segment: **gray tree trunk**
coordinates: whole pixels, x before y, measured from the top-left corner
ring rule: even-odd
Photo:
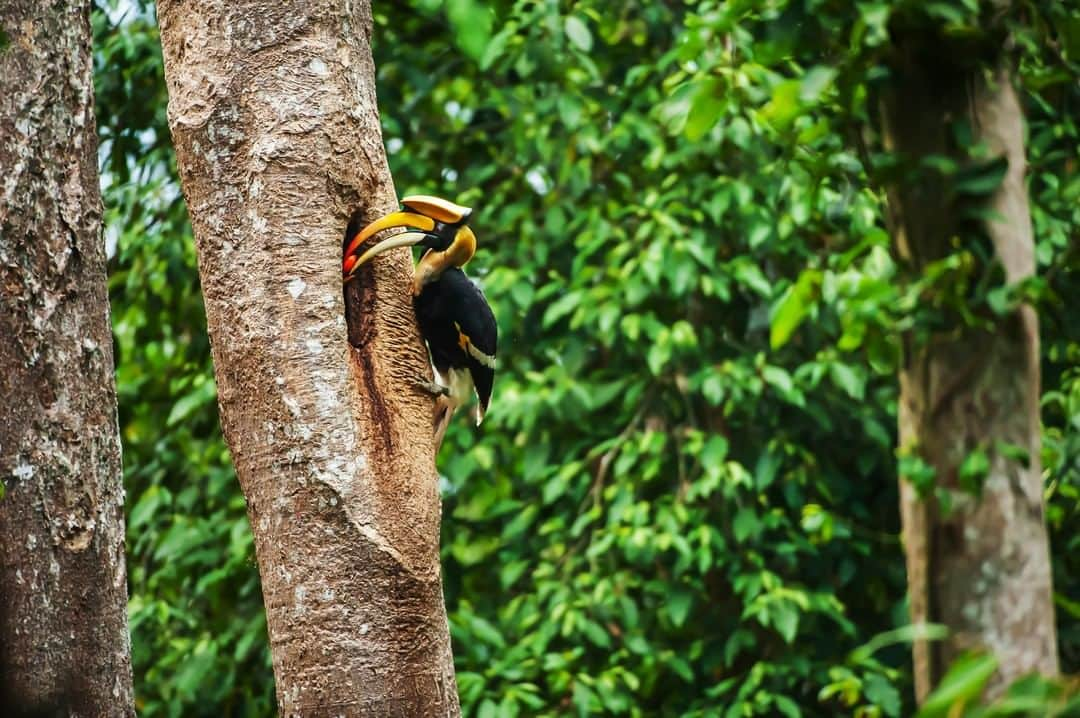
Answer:
[[[194,227],[225,436],[247,501],[262,582],[281,715],[438,716],[459,714],[439,560],[440,500],[433,458],[431,398],[412,387],[414,379],[431,375],[416,327],[409,294],[411,263],[405,250],[374,264],[374,272],[352,289],[347,333],[341,281],[342,238],[349,213],[360,207],[369,219],[397,205],[382,144],[370,43],[372,20],[367,0],[265,0],[261,2],[159,0],[158,8],[169,98],[169,117],[183,189]]]
[[[0,501],[0,708],[5,715],[134,715],[126,597],[123,494],[98,173],[88,0],[61,3],[15,0],[0,4],[0,234],[0,473],[7,494]]]
[[[916,696],[921,703],[959,653],[976,647],[991,651],[1001,663],[987,690],[992,697],[1018,677],[1033,670],[1052,675],[1058,671],[1049,558],[1042,493],[1039,404],[1040,388],[1038,320],[1031,306],[1024,306],[989,330],[951,328],[918,345],[908,337],[899,411],[900,444],[935,468],[937,485],[950,492],[952,507],[947,511],[932,497],[922,501],[909,480],[901,482],[901,508],[912,620],[944,623],[951,632],[945,641],[914,645]],[[1005,179],[986,204],[998,215],[980,225],[1011,284],[1034,274],[1034,248],[1026,187],[1022,112],[1007,69],[964,66],[974,53],[958,54],[944,42],[915,34],[900,40],[883,113],[887,145],[912,164],[929,155],[963,156],[964,150],[953,144],[952,123],[965,120],[972,127],[975,140],[1009,161]],[[896,183],[888,194],[898,252],[918,270],[952,253],[954,237],[976,242],[962,223],[948,180],[925,174],[917,181]],[[960,488],[959,469],[970,451],[985,450],[990,467],[979,495]],[[1016,448],[1028,456],[1018,459]]]

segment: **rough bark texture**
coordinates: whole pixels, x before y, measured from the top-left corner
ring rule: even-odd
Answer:
[[[909,481],[901,482],[901,506],[912,620],[944,623],[952,633],[942,642],[915,644],[914,653],[917,698],[921,703],[959,652],[978,647],[994,652],[1001,664],[987,691],[994,696],[1011,680],[1031,671],[1055,674],[1057,664],[1048,543],[1044,524],[1040,456],[1038,321],[1034,311],[1027,305],[989,331],[956,330],[933,337],[925,346],[909,344],[901,379],[899,427],[901,447],[914,451],[935,469],[937,484],[952,491],[953,508],[946,512],[931,498],[922,501]],[[1026,189],[1022,110],[1007,70],[962,69],[963,61],[950,55],[947,43],[919,37],[901,40],[884,106],[885,136],[892,149],[912,163],[929,154],[963,156],[952,143],[952,122],[966,120],[994,154],[1008,159],[1007,176],[988,204],[1000,216],[981,227],[1011,283],[1034,273],[1034,249]],[[924,175],[917,181],[900,183],[890,189],[890,205],[898,251],[918,269],[953,252],[952,239],[964,235],[947,179]],[[979,497],[958,488],[958,469],[969,453],[980,448],[989,455],[990,469]],[[1030,460],[1026,463],[1001,453],[1003,443],[1025,450]]]
[[[0,4],[0,26],[9,44],[0,47],[0,396],[0,474],[7,492],[0,502],[0,711],[7,715],[134,715],[126,600],[122,482],[97,161],[88,0],[64,3],[17,0]]]
[[[431,376],[409,299],[410,258],[405,250],[378,262],[350,292],[357,321],[346,331],[341,280],[341,243],[349,213],[360,207],[370,219],[397,206],[382,144],[370,47],[371,17],[367,0],[158,0],[172,131],[182,184],[196,238],[224,430],[248,505],[262,581],[281,715],[443,716],[459,713],[439,563],[440,502],[432,449],[432,399],[412,387],[413,379]]]

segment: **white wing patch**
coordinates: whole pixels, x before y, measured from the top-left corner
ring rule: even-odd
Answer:
[[[459,334],[459,346],[482,365],[494,371],[496,368],[496,361],[495,357],[488,355],[475,346],[467,335],[462,330],[459,324],[455,322],[455,327]]]

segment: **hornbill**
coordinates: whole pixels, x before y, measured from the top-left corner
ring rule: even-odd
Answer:
[[[435,419],[435,447],[439,447],[453,412],[467,401],[472,389],[477,395],[476,423],[480,424],[488,407],[492,389],[496,364],[497,325],[492,311],[481,291],[460,268],[472,258],[476,249],[476,237],[467,224],[472,210],[436,197],[417,195],[402,199],[403,210],[389,214],[360,229],[355,217],[346,232],[343,262],[344,283],[355,279],[358,268],[390,248],[419,245],[426,250],[415,267],[412,285],[413,302],[421,333],[429,348],[432,363],[436,372],[436,382],[418,381],[416,385],[440,397]],[[386,238],[358,255],[363,244],[377,233],[390,228],[406,228],[413,230]]]

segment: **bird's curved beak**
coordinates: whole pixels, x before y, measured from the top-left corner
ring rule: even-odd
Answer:
[[[435,221],[431,218],[422,214],[410,212],[397,211],[380,218],[364,227],[350,242],[344,252],[345,257],[351,256],[366,240],[382,230],[399,227],[407,227],[429,232],[434,229]]]
[[[344,281],[349,282],[358,268],[380,254],[398,247],[411,246],[430,240],[426,246],[448,250],[438,253],[443,262],[439,264],[432,263],[433,276],[437,276],[451,261],[458,267],[468,261],[475,249],[475,236],[464,224],[472,213],[471,209],[436,197],[424,195],[414,195],[402,199],[404,210],[393,212],[370,223],[349,239],[343,253],[343,267]],[[391,237],[378,243],[359,255],[359,250],[367,240],[381,231],[394,228],[407,228],[413,231]],[[449,231],[453,231],[452,240]]]
[[[350,254],[345,257],[343,265],[343,271],[345,275],[345,281],[352,279],[356,270],[361,266],[380,254],[395,248],[416,245],[428,238],[428,234],[423,232],[408,232],[396,235],[380,242],[370,248],[361,255]],[[354,240],[353,244],[359,247],[360,243]]]
[[[407,245],[402,243],[387,245],[392,240],[399,240],[403,237],[413,234],[418,234],[420,238],[407,244],[415,244],[423,239],[424,233],[435,228],[435,221],[425,215],[412,212],[397,211],[382,217],[367,225],[350,240],[344,251],[343,270],[347,280],[355,269],[386,250],[396,247]],[[377,244],[357,258],[356,253],[365,242],[380,231],[400,227],[423,230],[419,233],[408,233]]]

